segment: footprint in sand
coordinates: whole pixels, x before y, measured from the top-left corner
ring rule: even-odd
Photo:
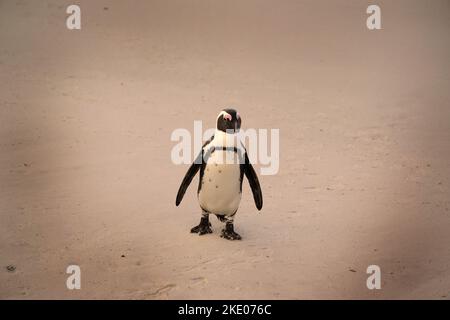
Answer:
[[[175,287],[176,287],[176,284],[168,284],[164,286],[159,288],[155,291],[146,295],[147,296],[156,296],[165,293],[169,292],[169,291]]]
[[[193,283],[193,285],[201,284],[202,283],[206,283],[207,281],[208,280],[204,277],[200,277],[202,276],[198,277],[195,277],[190,279]]]

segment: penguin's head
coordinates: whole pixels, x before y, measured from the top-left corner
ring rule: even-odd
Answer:
[[[217,118],[217,129],[226,133],[231,133],[231,134],[239,132],[241,125],[241,118],[239,114],[236,110],[232,109],[223,109],[219,114]]]

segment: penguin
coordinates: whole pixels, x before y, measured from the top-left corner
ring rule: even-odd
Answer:
[[[263,205],[263,199],[260,184],[256,173],[249,159],[245,148],[237,136],[241,127],[241,116],[235,109],[223,109],[217,117],[215,133],[209,140],[205,142],[200,153],[188,170],[179,188],[176,199],[176,207],[180,204],[187,189],[195,175],[199,172],[200,176],[197,193],[198,200],[202,213],[200,223],[191,229],[191,233],[197,233],[201,235],[212,233],[211,225],[208,215],[213,214],[226,225],[221,232],[221,237],[230,240],[241,240],[241,236],[234,231],[234,219],[241,200],[243,177],[247,178],[252,191],[256,208],[260,211]]]

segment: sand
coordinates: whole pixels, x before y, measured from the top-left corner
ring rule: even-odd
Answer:
[[[368,1],[131,1],[77,1],[82,11],[82,30],[67,30],[65,25],[67,0],[27,1],[0,0],[0,299],[369,299],[448,299],[450,295],[450,37],[450,3],[446,1],[377,1],[382,11],[382,30],[369,31],[366,27]],[[235,226],[244,240],[231,242],[220,238],[221,224],[212,218],[214,233],[202,237],[188,232],[200,219],[195,179],[179,208],[175,206],[175,196],[188,165],[174,165],[169,157],[174,144],[169,137],[177,127],[192,130],[194,120],[202,120],[205,127],[213,127],[217,112],[230,105],[240,110],[244,128],[280,129],[280,169],[277,175],[260,176],[265,206],[258,214],[246,182]],[[66,267],[75,264],[81,267],[81,290],[66,289]],[[367,290],[368,265],[381,267],[381,290]]]

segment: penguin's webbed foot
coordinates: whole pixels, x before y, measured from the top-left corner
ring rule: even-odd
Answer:
[[[234,231],[234,229],[233,224],[231,224],[227,223],[225,227],[222,231],[221,233],[221,237],[226,239],[229,240],[240,240],[242,239],[240,235]]]
[[[196,226],[191,229],[191,233],[199,233],[197,234],[202,235],[212,233],[211,225],[209,222],[208,225],[204,225],[200,224]]]
[[[202,217],[200,222],[199,225],[196,226],[191,229],[191,233],[197,233],[200,235],[202,235],[212,233],[211,224],[209,221],[210,220],[206,217]]]

